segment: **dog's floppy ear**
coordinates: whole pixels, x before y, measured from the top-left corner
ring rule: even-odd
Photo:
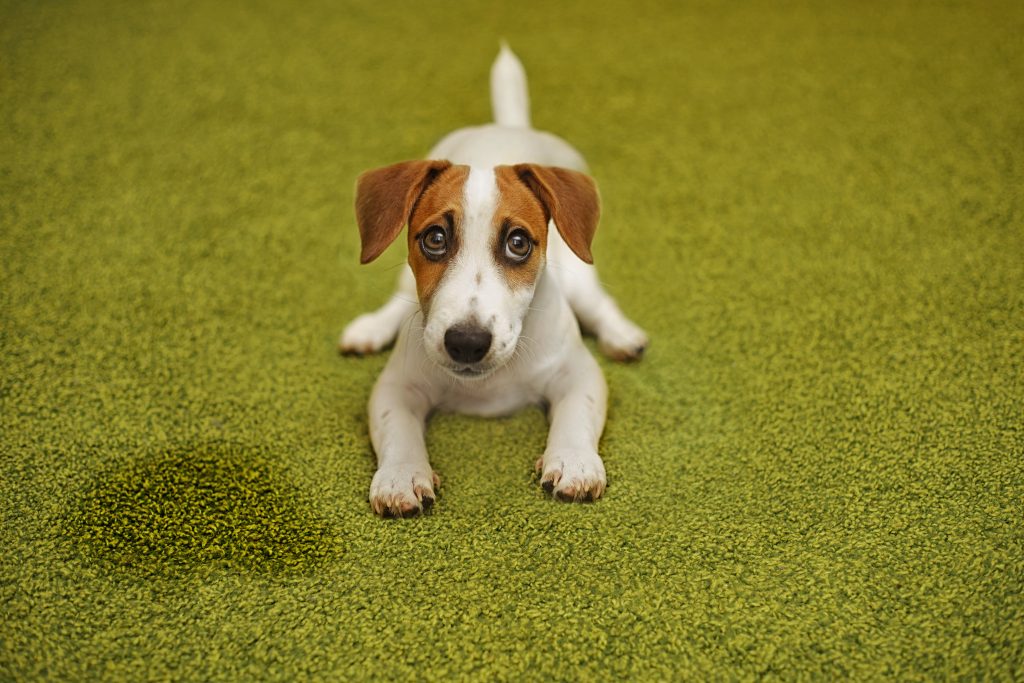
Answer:
[[[563,168],[530,164],[519,164],[512,167],[520,178],[540,200],[566,243],[577,256],[586,263],[594,263],[590,246],[598,224],[600,213],[599,195],[594,181],[586,174]]]
[[[417,200],[434,178],[452,164],[448,161],[426,160],[415,160],[400,163],[362,173],[356,182],[356,216],[362,243],[360,261],[364,264],[374,260],[393,242],[407,222]]]

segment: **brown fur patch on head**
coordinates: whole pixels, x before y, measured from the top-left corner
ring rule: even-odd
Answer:
[[[600,218],[600,201],[596,185],[589,176],[569,169],[531,164],[519,164],[513,167],[518,176],[541,202],[568,246],[584,262],[593,263],[591,244]]]
[[[408,261],[414,274],[419,299],[425,313],[428,309],[430,300],[452,259],[458,251],[463,210],[464,187],[469,174],[469,166],[459,165],[450,167],[438,176],[419,198],[413,209],[409,221],[408,244]],[[448,251],[443,257],[435,260],[427,257],[422,251],[419,240],[422,234],[434,225],[442,226],[448,237]]]
[[[493,220],[496,238],[494,245],[496,260],[507,282],[514,288],[532,285],[536,280],[545,261],[549,217],[542,203],[522,180],[512,166],[499,166],[494,169],[499,197]],[[510,233],[517,228],[523,228],[533,243],[532,253],[525,261],[518,263],[510,261],[505,255],[505,241]]]
[[[413,207],[422,193],[436,177],[451,166],[450,162],[433,160],[413,160],[365,172],[358,178],[356,190],[356,215],[362,243],[361,262],[365,264],[377,258],[395,239],[409,219]]]

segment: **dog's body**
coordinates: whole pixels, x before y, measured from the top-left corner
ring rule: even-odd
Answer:
[[[643,331],[623,316],[612,298],[601,288],[590,260],[590,244],[599,213],[597,193],[580,154],[560,138],[530,128],[525,72],[516,57],[504,46],[491,71],[495,124],[459,130],[445,137],[429,154],[430,161],[406,162],[363,174],[357,189],[357,216],[363,242],[362,262],[376,258],[408,223],[410,257],[396,293],[386,305],[349,323],[340,340],[341,351],[352,353],[378,352],[398,336],[396,346],[372,393],[369,408],[370,434],[379,462],[370,490],[370,503],[378,514],[402,516],[431,505],[438,480],[428,461],[424,440],[425,421],[434,409],[494,417],[531,405],[548,405],[550,425],[547,447],[538,463],[544,487],[565,501],[599,498],[607,481],[597,446],[604,426],[607,390],[601,370],[582,342],[578,323],[596,335],[603,353],[619,361],[639,358],[648,342]]]

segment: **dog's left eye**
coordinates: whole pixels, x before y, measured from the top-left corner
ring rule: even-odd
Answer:
[[[430,228],[421,236],[420,241],[421,249],[428,258],[436,260],[444,256],[447,250],[448,244],[447,234],[443,228],[435,225]]]
[[[525,261],[528,258],[532,251],[533,244],[529,236],[522,228],[513,230],[508,236],[505,245],[505,255],[510,259],[517,262]]]

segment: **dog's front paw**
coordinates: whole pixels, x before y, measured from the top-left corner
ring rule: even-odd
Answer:
[[[604,326],[598,335],[598,345],[603,354],[614,361],[631,361],[641,359],[649,343],[649,339],[644,331],[630,320],[623,317]]]
[[[360,315],[347,325],[339,339],[338,347],[342,353],[362,355],[375,353],[382,350],[393,341],[395,334],[393,326],[384,321],[378,313],[372,312]]]
[[[569,502],[577,501],[592,501],[598,499],[603,493],[606,487],[606,474],[602,460],[597,453],[587,450],[559,449],[545,453],[537,463],[537,470],[541,472],[541,484],[544,489],[558,499]]]
[[[383,517],[403,517],[412,516],[429,510],[434,502],[436,495],[434,490],[440,486],[439,477],[429,467],[423,468],[416,465],[400,464],[381,467],[375,474],[370,487],[369,498],[372,510]]]

